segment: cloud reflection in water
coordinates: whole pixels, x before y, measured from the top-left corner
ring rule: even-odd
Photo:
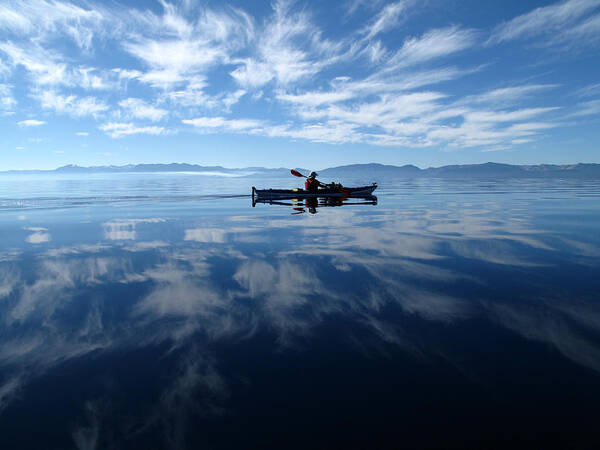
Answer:
[[[487,203],[484,207],[456,206],[451,210],[424,208],[362,210],[324,209],[316,216],[247,216],[202,218],[202,222],[156,219],[117,219],[100,223],[102,242],[93,241],[54,248],[0,261],[0,309],[4,338],[0,346],[0,367],[5,375],[0,381],[0,407],[6,408],[19,392],[26,392],[28,383],[67,362],[91,355],[110,357],[111,352],[135,353],[148,348],[160,348],[160,358],[176,357],[175,371],[163,387],[153,411],[139,420],[149,426],[164,426],[171,446],[181,446],[186,432],[185,408],[200,408],[208,414],[222,414],[233,395],[229,385],[235,374],[222,372],[220,346],[249,341],[265,334],[273,336],[272,352],[317,345],[322,331],[335,317],[340,339],[356,343],[357,350],[367,341],[391,344],[412,357],[433,358],[444,352],[443,346],[415,333],[410,319],[436,329],[459,327],[466,320],[498,326],[525,339],[546,344],[576,363],[600,373],[600,309],[583,287],[575,308],[569,307],[573,299],[559,294],[552,277],[562,268],[598,268],[599,243],[581,240],[576,233],[552,231],[541,226],[523,211],[508,211]],[[76,445],[95,443],[102,409],[92,407],[89,423],[71,431]],[[515,280],[517,291],[498,285],[500,271],[504,280]],[[139,240],[136,228],[142,222],[151,240]],[[459,366],[459,355],[448,353],[443,357]]]

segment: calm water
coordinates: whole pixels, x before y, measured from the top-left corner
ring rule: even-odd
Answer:
[[[422,180],[412,181],[380,181],[376,202],[328,206],[250,204],[250,186],[296,186],[299,180],[252,180],[180,174],[140,175],[0,177],[0,448],[326,448],[577,447],[599,446],[598,407],[600,403],[600,182],[516,180],[499,182]],[[346,184],[370,182],[356,178]]]

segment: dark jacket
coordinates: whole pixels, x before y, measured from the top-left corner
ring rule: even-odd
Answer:
[[[305,183],[305,189],[310,192],[316,192],[318,189],[320,184],[318,180],[315,179],[317,178],[307,178],[306,182]]]

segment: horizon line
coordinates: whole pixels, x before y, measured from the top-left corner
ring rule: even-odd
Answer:
[[[29,172],[54,172],[69,167],[85,169],[104,168],[123,168],[129,166],[133,167],[147,165],[165,166],[174,165],[187,165],[208,168],[219,168],[227,170],[243,170],[253,168],[272,170],[276,170],[291,169],[287,167],[273,167],[257,166],[235,167],[229,167],[218,165],[204,165],[196,163],[184,162],[173,162],[165,163],[155,162],[153,163],[127,163],[120,165],[101,165],[83,166],[72,163],[60,166],[53,169],[0,169],[0,173]],[[513,164],[501,162],[489,161],[482,163],[448,164],[437,166],[421,167],[412,163],[407,163],[399,165],[374,162],[364,163],[350,163],[337,166],[325,167],[314,169],[318,171],[350,166],[359,166],[376,165],[392,167],[399,167],[412,166],[416,167],[420,170],[435,169],[443,167],[458,166],[475,166],[489,164],[495,164],[519,167],[536,166],[571,166],[583,164],[590,165],[600,165],[600,162],[586,162],[582,161],[567,163],[546,163],[520,164]],[[299,166],[292,167],[292,169],[299,169]]]

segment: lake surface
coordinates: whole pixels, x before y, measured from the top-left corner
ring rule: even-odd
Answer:
[[[252,205],[249,187],[297,187],[299,179],[259,180],[183,174],[0,176],[0,448],[123,448],[508,448],[516,446],[589,448],[600,445],[600,181],[525,180],[494,181],[380,180],[376,201],[337,205]],[[348,185],[374,181],[357,178],[341,181]]]

